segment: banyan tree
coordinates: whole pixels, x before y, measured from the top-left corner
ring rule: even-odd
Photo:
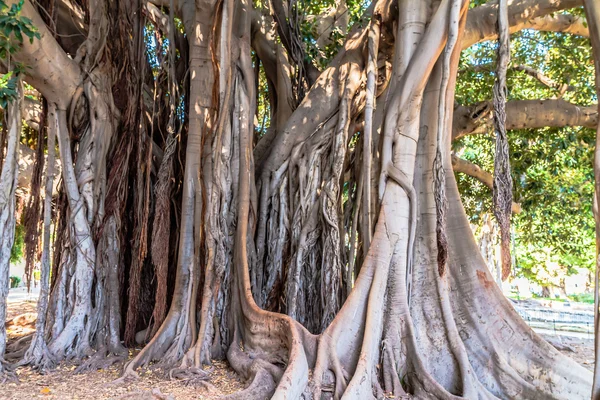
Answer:
[[[128,347],[144,347],[124,365],[123,380],[135,379],[138,370],[157,363],[177,377],[211,379],[203,367],[224,358],[248,385],[229,399],[361,399],[410,396],[432,399],[589,399],[594,375],[547,343],[529,328],[502,294],[479,252],[462,205],[453,171],[451,142],[484,126],[495,133],[494,211],[502,236],[504,278],[510,270],[511,175],[506,135],[514,126],[597,126],[597,109],[585,114],[568,112],[574,105],[562,100],[550,100],[522,121],[507,97],[506,80],[511,34],[526,29],[590,36],[595,55],[600,60],[600,1],[578,0],[503,0],[486,2],[459,0],[394,0],[305,2],[293,0],[1,0],[0,28],[6,45],[2,61],[13,88],[4,109],[0,187],[0,314],[4,318],[9,255],[14,233],[19,138],[24,119],[38,147],[26,213],[28,220],[27,253],[41,258],[41,291],[35,335],[20,349],[5,350],[6,335],[0,326],[0,354],[45,372],[65,360],[77,362],[79,371],[103,367],[128,358]],[[484,110],[455,103],[455,88],[461,51],[476,43],[498,40],[494,97]],[[308,34],[302,23],[310,13],[315,29]],[[3,361],[0,370],[8,378],[14,365]],[[327,56],[309,50],[313,45],[329,51]],[[39,114],[30,115],[34,99]]]

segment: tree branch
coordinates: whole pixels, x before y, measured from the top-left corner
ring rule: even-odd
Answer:
[[[452,167],[455,172],[463,173],[472,177],[478,180],[485,185],[491,190],[493,190],[493,175],[490,173],[480,168],[479,166],[468,161],[460,158],[453,154],[452,157]],[[512,202],[512,213],[515,214],[519,213],[522,211],[521,207],[518,203]]]
[[[584,25],[582,19],[571,15],[559,14],[552,16],[550,14],[567,9],[582,6],[582,0],[513,0],[508,4],[509,20],[509,30],[511,34],[524,29],[535,29],[545,31],[551,31],[568,32],[584,36],[588,36],[588,30]],[[465,49],[476,43],[497,38],[496,22],[497,18],[497,1],[492,1],[469,10],[467,22],[461,48]]]
[[[56,103],[59,109],[66,110],[75,92],[81,81],[81,72],[79,67],[65,52],[54,38],[52,34],[38,13],[29,0],[25,0],[20,15],[30,18],[42,38],[36,39],[31,44],[28,39],[24,41],[22,46],[18,52],[14,54],[13,58],[27,66],[26,73],[26,81],[38,90],[48,101]],[[7,5],[17,4],[19,0],[8,0]]]
[[[567,91],[570,86],[566,83],[560,83],[555,81],[549,77],[544,74],[540,71],[528,66],[524,65],[515,65],[513,69],[524,72],[528,75],[536,79],[545,86],[558,90],[561,97]]]
[[[573,104],[561,99],[548,99],[546,100],[514,100],[507,102],[506,109],[507,116],[506,123],[507,130],[522,129],[530,129],[550,127],[581,126],[591,128],[596,128],[598,121],[598,110],[596,105],[584,106]],[[491,105],[487,101],[471,106],[459,106],[455,108],[453,124],[453,141],[465,135],[486,134],[492,131]]]
[[[520,29],[534,29],[540,31],[569,33],[581,36],[588,37],[589,35],[589,31],[585,19],[580,17],[569,14],[557,14],[553,16],[549,15],[533,19],[529,23],[529,24]]]
[[[511,68],[518,71],[521,71],[537,80],[545,86],[558,90],[560,97],[570,88],[568,84],[554,81],[553,79],[547,76],[540,71],[525,65],[516,65]],[[459,74],[469,71],[491,73],[494,68],[494,63],[483,63],[481,64],[477,64],[471,65],[459,71]]]

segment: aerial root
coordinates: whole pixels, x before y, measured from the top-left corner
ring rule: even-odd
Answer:
[[[312,386],[312,394],[314,399],[320,399],[322,392],[329,392],[333,394],[333,398],[337,399],[341,398],[346,389],[351,378],[350,374],[342,364],[336,353],[335,346],[331,346],[331,339],[323,340],[326,337],[322,337],[323,341],[319,343],[317,361],[314,369]],[[324,375],[327,374],[326,382],[323,382]],[[333,378],[333,382],[328,380]]]
[[[394,395],[396,398],[404,398],[407,394],[401,383],[396,365],[397,365],[396,358],[393,353],[393,349],[388,346],[384,346],[382,350],[382,368],[381,372],[384,384],[383,390]]]
[[[84,361],[74,370],[74,374],[79,374],[91,371],[110,368],[109,367],[126,359],[126,354],[111,354],[104,350],[99,350]]]

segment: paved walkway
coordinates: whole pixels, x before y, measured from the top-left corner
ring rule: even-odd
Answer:
[[[39,294],[39,287],[31,287],[29,294],[27,291],[27,286],[15,288],[9,290],[7,301],[9,303],[13,302],[32,301],[37,301]]]

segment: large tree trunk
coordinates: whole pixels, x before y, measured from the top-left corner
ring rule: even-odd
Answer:
[[[209,36],[219,56],[221,77],[214,83],[219,93],[216,149],[203,164],[209,168],[231,168],[232,195],[221,207],[237,203],[234,249],[223,252],[224,243],[214,239],[214,227],[220,226],[220,234],[228,232],[228,225],[214,225],[209,221],[225,208],[208,208],[205,282],[199,327],[192,365],[190,353],[177,373],[198,372],[199,363],[207,363],[210,345],[220,341],[232,366],[251,383],[244,391],[229,398],[318,398],[329,392],[336,398],[374,398],[390,392],[399,397],[409,392],[420,398],[580,398],[588,396],[591,374],[544,342],[524,324],[496,286],[469,230],[452,173],[450,152],[454,90],[462,30],[466,19],[466,1],[443,1],[432,13],[409,2],[399,2],[401,20],[396,35],[394,67],[385,103],[373,122],[381,154],[376,172],[377,218],[370,246],[364,249],[364,263],[343,306],[343,276],[352,277],[346,270],[345,227],[338,218],[343,214],[340,189],[352,121],[362,118],[365,98],[359,83],[365,79],[369,52],[374,52],[375,40],[368,41],[369,32],[389,33],[394,16],[389,2],[381,1],[372,6],[372,22],[354,32],[330,68],[323,73],[268,146],[265,158],[253,169],[248,117],[253,114],[253,79],[248,67],[248,5],[225,2],[214,18],[222,20],[221,29]],[[185,350],[191,318],[186,318],[192,299],[195,264],[182,265],[179,259],[177,292],[170,311],[184,329],[171,346]],[[172,325],[168,316],[161,329],[127,371],[154,359],[160,359],[168,347],[163,330]],[[449,204],[446,225],[448,261],[438,258],[439,208],[435,201],[442,189]],[[271,297],[284,298],[289,316],[260,310],[256,304],[269,307]],[[434,163],[440,148],[444,187],[433,185]],[[231,287],[223,275],[214,275],[214,259],[218,254],[226,275],[231,265]],[[221,175],[203,173],[201,177],[210,188]],[[195,221],[185,210],[192,210],[191,201],[184,200],[184,221]],[[222,164],[219,154],[227,148],[233,158]],[[223,287],[230,288],[230,301],[220,293]],[[392,52],[394,48],[381,46],[378,52]],[[228,306],[213,308],[216,301],[224,301]],[[222,330],[205,328],[218,322]],[[230,17],[235,14],[237,23],[230,27]],[[320,335],[313,336],[299,322]],[[256,192],[251,177],[256,170]],[[184,236],[180,243],[193,243]],[[286,291],[276,288],[283,283]]]

